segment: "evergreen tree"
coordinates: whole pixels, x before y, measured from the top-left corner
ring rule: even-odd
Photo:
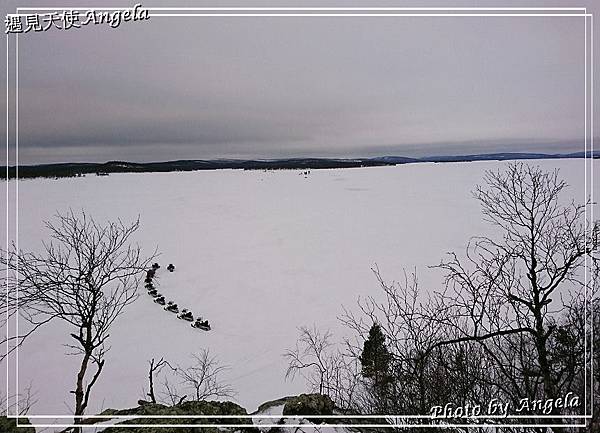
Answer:
[[[370,329],[368,338],[364,343],[362,354],[360,356],[363,377],[369,379],[371,383],[372,409],[373,413],[388,413],[392,397],[393,392],[391,368],[392,355],[388,350],[385,343],[386,338],[379,324],[374,323]]]
[[[368,339],[364,342],[363,351],[360,357],[362,368],[362,374],[365,378],[369,378],[373,380],[375,385],[384,384],[389,376],[391,359],[392,357],[385,344],[385,337],[379,324],[374,323],[370,329]]]

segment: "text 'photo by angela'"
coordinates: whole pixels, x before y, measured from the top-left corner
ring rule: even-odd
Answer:
[[[555,399],[537,400],[529,398],[523,398],[518,401],[518,405],[512,409],[509,402],[503,402],[497,399],[490,400],[487,405],[482,406],[481,404],[459,406],[449,403],[442,406],[433,406],[430,411],[431,418],[454,419],[491,416],[499,418],[505,418],[510,414],[518,414],[533,415],[537,414],[550,415],[555,409],[576,409],[581,407],[581,402],[579,397],[570,392],[565,397]]]

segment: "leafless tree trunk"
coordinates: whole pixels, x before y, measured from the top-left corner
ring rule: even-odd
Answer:
[[[173,369],[167,361],[162,358],[157,362],[153,357],[149,363],[149,372],[148,376],[149,384],[149,391],[147,394],[148,397],[150,397],[152,403],[157,403],[157,402],[154,390],[154,379],[155,375],[159,374],[164,366],[168,366]]]

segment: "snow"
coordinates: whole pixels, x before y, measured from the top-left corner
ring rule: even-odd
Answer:
[[[268,432],[276,424],[283,433],[291,433],[308,431],[312,432],[317,431],[321,431],[319,424],[313,424],[312,419],[308,419],[301,417],[286,417],[282,419],[283,411],[285,404],[278,404],[258,412],[253,415],[266,416],[274,416],[268,418],[254,417],[252,420],[254,425],[262,432]],[[327,431],[333,431],[339,433],[353,432],[353,429],[344,427],[337,426],[335,427],[327,427]],[[330,424],[338,424],[341,422],[334,418],[330,418]]]
[[[268,417],[264,418],[260,417],[256,417],[252,418],[253,425],[254,423],[261,432],[267,432],[271,427],[261,427],[261,425],[266,425],[268,426],[276,424],[280,421],[281,418],[272,418]],[[263,416],[282,416],[285,404],[278,405],[272,406],[264,410],[256,412],[256,415]]]
[[[481,181],[485,170],[505,167],[507,162],[477,162],[469,163],[425,163],[373,168],[314,170],[306,177],[293,170],[263,172],[234,170],[131,174],[112,174],[107,177],[92,176],[54,180],[40,179],[19,181],[19,248],[38,251],[47,235],[42,223],[58,211],[83,209],[98,220],[118,217],[127,222],[140,216],[141,227],[136,238],[147,253],[159,247],[158,290],[168,299],[210,320],[212,332],[199,331],[156,305],[141,284],[140,297],[115,324],[110,337],[111,348],[103,373],[94,388],[88,412],[136,406],[147,384],[148,359],[164,357],[174,364],[187,365],[191,353],[207,348],[230,368],[222,377],[238,391],[235,400],[251,413],[263,402],[308,391],[302,380],[285,381],[286,360],[281,355],[295,344],[299,326],[317,326],[331,329],[338,337],[345,332],[336,318],[341,312],[341,305],[354,307],[357,297],[377,293],[377,283],[370,268],[377,263],[384,279],[403,279],[403,269],[418,271],[420,284],[425,291],[440,287],[440,275],[426,266],[438,263],[446,251],[462,251],[470,236],[493,233],[482,220],[478,205],[469,192]],[[54,323],[30,339],[19,351],[18,370],[20,389],[31,384],[38,399],[30,414],[65,415],[72,413],[72,395],[78,358],[65,355],[68,334],[62,324]],[[534,161],[547,170],[558,166],[570,186],[570,196],[583,201],[584,182],[583,159]],[[177,266],[174,273],[165,270],[170,262]]]

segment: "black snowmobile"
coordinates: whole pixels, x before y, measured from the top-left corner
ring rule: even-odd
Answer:
[[[194,320],[192,312],[186,309],[183,309],[181,313],[177,317],[180,319],[192,322]]]
[[[150,296],[157,297],[159,295],[157,289],[155,288],[153,289],[147,291],[149,292],[147,292]]]
[[[166,302],[164,296],[160,295],[154,299],[154,302],[161,305],[165,305]]]
[[[172,263],[168,265],[167,269],[169,272],[173,272],[175,269],[175,267]]]
[[[192,327],[196,328],[206,331],[212,330],[207,320],[202,321],[201,318],[198,318],[195,322],[191,324]]]
[[[175,313],[178,313],[179,311],[177,304],[172,302],[173,301],[169,301],[165,307],[163,308],[167,311]]]

